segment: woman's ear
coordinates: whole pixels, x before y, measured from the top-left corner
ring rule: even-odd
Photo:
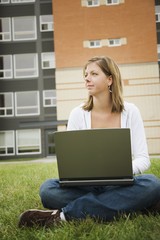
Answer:
[[[113,79],[111,74],[108,78],[108,85],[111,86],[113,82]]]

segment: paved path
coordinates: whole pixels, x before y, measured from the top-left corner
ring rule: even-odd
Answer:
[[[52,156],[52,157],[41,158],[32,160],[28,160],[24,161],[26,160],[22,161],[18,161],[18,159],[14,161],[15,160],[11,161],[7,161],[3,160],[5,161],[0,161],[0,164],[16,164],[29,163],[27,164],[34,163],[47,163],[56,162],[56,156]]]
[[[15,160],[11,161],[6,161],[6,163],[4,159],[4,161],[0,161],[0,164],[14,164],[29,163],[27,164],[34,163],[47,163],[56,162],[57,160],[56,161],[56,156],[52,156],[52,157],[41,158],[33,160],[19,161],[17,160],[13,161]],[[156,156],[150,156],[150,158],[156,158],[160,159],[160,155]]]

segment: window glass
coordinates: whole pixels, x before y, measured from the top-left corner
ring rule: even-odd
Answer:
[[[16,110],[16,116],[20,116],[35,115],[39,115],[40,113],[39,99],[39,95],[37,91],[33,91],[29,92],[27,91],[25,92],[16,92],[15,95],[15,103],[16,107],[15,112]]]
[[[108,40],[109,46],[120,46],[121,44],[121,39],[110,39]]]
[[[35,2],[35,0],[0,0],[0,4],[7,4],[11,2],[12,3],[24,3]]]
[[[29,40],[36,39],[37,37],[36,22],[36,18],[33,16],[26,16],[24,17],[15,17],[12,19],[13,31],[13,40]]]
[[[42,55],[42,69],[46,69],[55,68],[55,53],[53,52],[45,52],[47,53],[42,53],[41,57]]]
[[[8,4],[10,1],[11,0],[0,0],[0,4]]]
[[[46,107],[51,107],[56,106],[56,90],[44,90],[43,93],[43,106]]]
[[[16,151],[18,155],[23,154],[34,154],[41,153],[41,134],[40,129],[29,129],[25,130],[17,130],[16,133],[16,137],[17,147]]]
[[[22,3],[35,2],[35,0],[11,0],[11,3]]]
[[[156,22],[160,22],[160,13],[156,13],[155,17],[156,15]]]
[[[14,155],[15,153],[15,149],[14,145],[15,147],[14,138],[14,132],[12,131],[0,131],[0,156],[7,155]]]
[[[40,17],[40,28],[41,32],[52,31],[53,31],[53,15],[43,15],[41,16]]]
[[[101,47],[101,41],[99,40],[91,40],[93,41],[89,41],[89,46],[90,48],[94,48]]]
[[[158,57],[158,61],[160,61],[160,44],[157,44],[157,49]]]
[[[119,4],[119,0],[106,0],[106,4],[108,5]]]
[[[10,41],[11,39],[11,27],[10,18],[0,18],[0,41]]]
[[[91,6],[89,7],[95,6],[99,6],[99,0],[87,0],[87,6]]]
[[[13,77],[12,70],[12,56],[10,55],[3,55],[5,56],[0,56],[0,79],[4,79],[11,78]]]
[[[15,78],[26,78],[37,77],[38,75],[38,59],[37,54],[16,54],[18,55],[14,55],[14,72]]]
[[[14,114],[13,99],[13,93],[0,93],[0,117],[5,117],[3,116],[7,117],[15,115]]]

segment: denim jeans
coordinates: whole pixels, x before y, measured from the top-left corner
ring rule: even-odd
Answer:
[[[133,186],[94,186],[72,187],[60,187],[58,179],[50,179],[44,182],[40,188],[40,195],[42,203],[45,208],[52,209],[62,209],[63,212],[67,220],[76,219],[84,219],[88,216],[106,221],[112,220],[116,217],[121,213],[129,214],[138,211],[142,211],[150,207],[154,204],[160,201],[160,180],[153,175],[149,174],[145,174],[141,175],[135,176],[135,180]]]

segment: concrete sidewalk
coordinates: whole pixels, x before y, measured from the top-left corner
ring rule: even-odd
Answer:
[[[55,155],[53,156],[52,156],[44,158],[35,159],[33,160],[21,161],[15,160],[17,161],[12,160],[14,161],[6,161],[6,163],[4,159],[4,161],[0,161],[0,164],[14,164],[29,163],[27,164],[34,163],[47,163],[56,162],[57,160]],[[150,156],[150,159],[157,158],[155,159],[160,159],[160,155],[152,156],[154,155]]]
[[[29,163],[27,164],[36,163],[48,163],[55,162],[57,161],[56,156],[52,156],[52,157],[41,158],[32,160],[20,161],[17,160],[13,161],[15,160],[11,161],[7,161],[3,160],[5,161],[0,161],[0,164],[20,164],[25,163],[25,164]]]

